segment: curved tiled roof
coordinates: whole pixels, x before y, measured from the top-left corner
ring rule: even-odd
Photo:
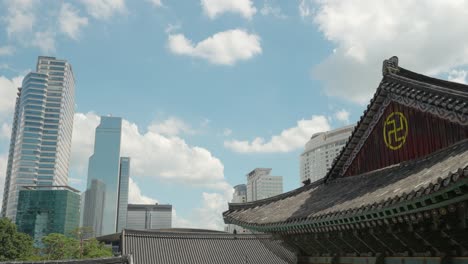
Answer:
[[[295,254],[284,247],[280,241],[275,240],[269,235],[237,235],[228,233],[208,232],[167,232],[136,230],[124,230],[122,233],[122,250],[123,254],[131,254],[135,264],[146,263],[161,263],[172,264],[185,263],[189,264],[208,263],[264,263],[281,264],[292,263],[295,258]]]
[[[468,139],[420,159],[402,163],[382,169],[356,176],[335,179],[326,184],[320,184],[279,200],[242,208],[232,208],[223,214],[226,222],[265,231],[274,230],[281,226],[310,224],[322,222],[326,220],[338,220],[348,218],[378,211],[383,208],[396,207],[400,204],[418,200],[421,196],[434,194],[461,184],[468,187]]]
[[[72,264],[126,264],[131,263],[130,260],[131,257],[127,256],[121,256],[119,257],[101,258],[83,259],[61,260],[52,260],[30,261],[18,261],[4,262],[0,262],[2,264],[40,264],[44,263],[53,264],[67,264],[65,263]]]

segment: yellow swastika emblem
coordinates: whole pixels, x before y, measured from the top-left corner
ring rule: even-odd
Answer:
[[[383,131],[383,135],[386,146],[392,150],[397,150],[401,148],[405,144],[408,133],[408,125],[407,120],[404,115],[400,112],[393,112],[388,115],[385,121]]]

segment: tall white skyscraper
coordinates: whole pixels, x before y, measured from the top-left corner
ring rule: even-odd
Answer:
[[[354,126],[350,125],[330,131],[313,134],[311,138],[306,144],[304,152],[300,155],[300,181],[303,182],[309,179],[314,182],[324,177],[330,168],[334,160],[346,143],[354,128]]]
[[[267,198],[283,193],[283,180],[282,176],[270,176],[271,168],[256,168],[247,175],[247,201],[253,201]]]
[[[73,126],[75,81],[71,65],[66,60],[62,60],[51,57],[39,56],[35,72],[31,72],[24,77],[22,87],[18,89],[18,94],[13,121],[12,131],[5,183],[5,187],[2,204],[2,215],[14,220],[16,216],[19,190],[21,186],[40,186],[67,185]]]

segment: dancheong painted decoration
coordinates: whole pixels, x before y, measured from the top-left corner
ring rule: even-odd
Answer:
[[[383,77],[375,94],[342,151],[335,160],[330,170],[324,179],[277,196],[262,200],[238,204],[229,204],[229,210],[223,213],[225,222],[238,225],[259,232],[271,234],[297,253],[299,263],[396,263],[468,263],[468,86],[429,77],[398,67],[398,57],[393,57],[383,62]]]

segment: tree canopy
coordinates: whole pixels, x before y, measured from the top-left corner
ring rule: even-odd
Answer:
[[[42,240],[44,247],[41,251],[44,258],[50,260],[73,259],[85,259],[103,257],[109,257],[113,256],[112,249],[107,247],[95,239],[96,238],[84,239],[85,235],[93,232],[85,228],[78,228],[71,233],[72,237],[66,236],[62,234],[50,234],[42,238]]]
[[[79,228],[75,230],[68,236],[61,234],[53,233],[43,237],[41,248],[35,248],[33,240],[28,234],[17,232],[16,225],[6,218],[0,218],[0,261],[25,260],[52,260],[75,259],[84,259],[104,257],[109,257],[113,256],[112,249],[101,243],[94,238],[84,239],[93,233],[89,228]]]
[[[35,251],[33,245],[33,239],[28,235],[17,231],[16,225],[6,218],[0,218],[0,261],[17,260],[27,260],[34,256]]]

